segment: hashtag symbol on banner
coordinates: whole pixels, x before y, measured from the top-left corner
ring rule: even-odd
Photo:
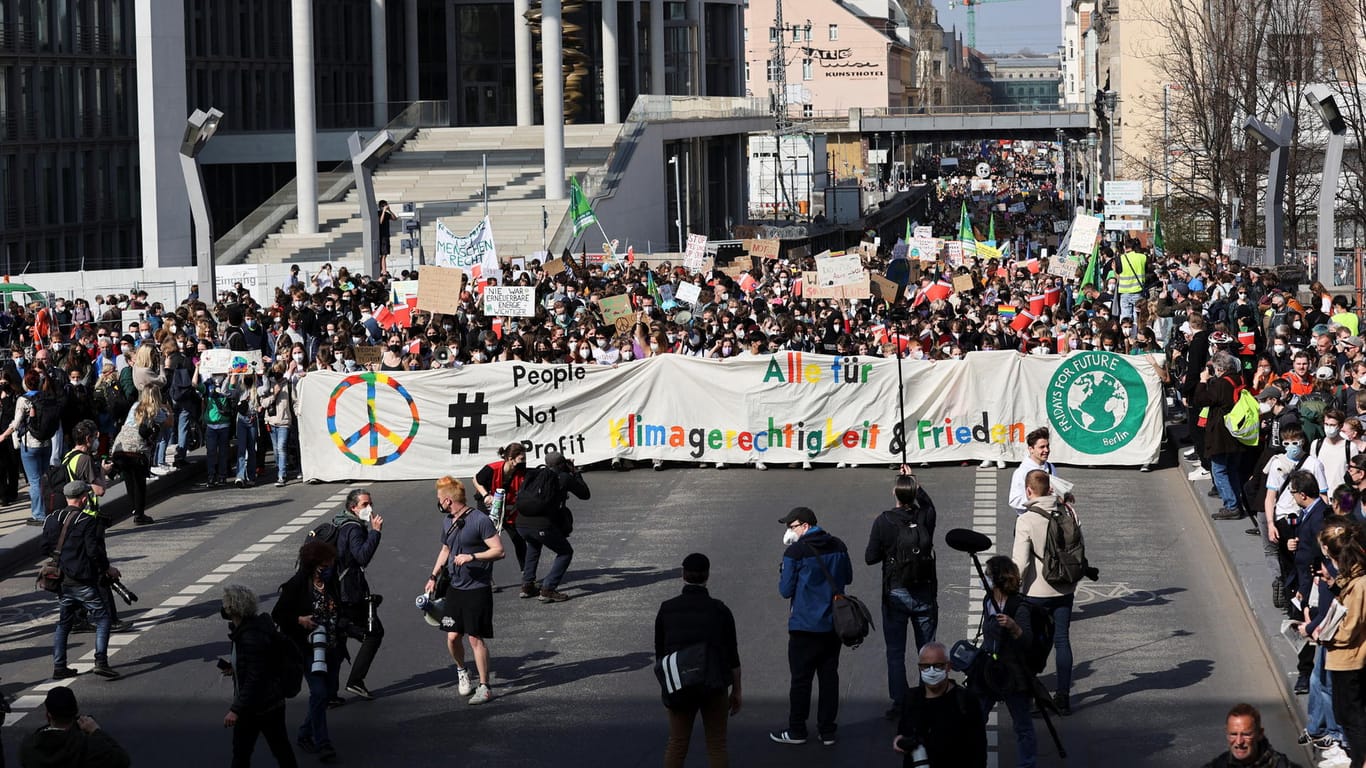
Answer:
[[[468,441],[470,454],[479,452],[479,439],[487,434],[487,428],[483,422],[483,417],[488,413],[489,407],[485,401],[483,393],[476,393],[472,401],[466,392],[457,395],[457,402],[449,405],[449,416],[456,421],[448,431],[448,436],[452,444],[452,454],[462,454],[462,442]]]

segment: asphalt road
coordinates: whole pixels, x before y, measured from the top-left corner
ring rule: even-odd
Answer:
[[[757,471],[734,468],[589,473],[592,501],[576,503],[575,560],[563,589],[574,599],[558,606],[517,599],[515,588],[495,595],[494,703],[472,709],[459,698],[442,634],[424,623],[412,605],[437,554],[440,523],[430,482],[373,485],[376,511],[385,517],[384,541],[370,571],[388,634],[368,680],[376,701],[352,701],[328,716],[342,764],[376,766],[425,764],[458,750],[458,760],[502,766],[647,766],[660,764],[667,727],[652,672],[652,620],[659,603],[679,591],[678,564],[689,551],[706,551],[713,563],[711,588],[736,614],[744,672],[745,708],[730,724],[731,757],[734,765],[900,765],[890,748],[894,727],[881,718],[887,702],[882,635],[842,655],[840,741],[834,747],[773,745],[765,733],[786,726],[786,603],[775,593],[783,511],[800,504],[817,510],[823,526],[846,540],[856,560],[853,592],[876,606],[879,574],[860,560],[872,518],[890,503],[894,474],[883,468]],[[1200,764],[1222,749],[1223,714],[1240,699],[1261,707],[1272,744],[1293,749],[1295,727],[1235,589],[1178,468],[1142,473],[1064,468],[1062,475],[1076,482],[1090,559],[1102,569],[1100,582],[1085,584],[1073,628],[1075,656],[1074,715],[1058,723],[1073,766],[1168,766]],[[213,660],[228,653],[225,624],[218,616],[218,584],[241,581],[260,592],[266,607],[291,571],[304,531],[339,507],[346,485],[186,492],[156,505],[157,525],[139,530],[122,523],[109,534],[110,553],[141,600],[129,615],[140,631],[118,636],[111,661],[126,677],[111,683],[84,674],[72,683],[82,706],[133,754],[135,765],[227,764],[231,746],[221,721],[231,697],[231,682],[220,677]],[[918,470],[939,509],[940,639],[950,644],[969,631],[970,573],[968,557],[942,547],[942,531],[969,526],[999,536],[999,549],[1009,551],[1015,516],[1004,505],[1011,470],[978,470],[973,466]],[[41,699],[48,682],[53,603],[31,587],[33,568],[0,582],[0,674],[17,710],[4,727],[5,749],[13,766],[20,736],[42,724]],[[1009,714],[998,713],[999,766],[1015,765]],[[94,637],[80,634],[72,646],[72,661],[90,663]],[[1038,720],[1042,765],[1063,765]],[[495,570],[500,583],[517,583],[511,557]],[[302,720],[303,696],[289,704],[290,731]],[[700,725],[689,765],[703,765]],[[256,761],[271,764],[262,743]]]

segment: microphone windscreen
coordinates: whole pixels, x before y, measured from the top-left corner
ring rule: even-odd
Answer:
[[[992,545],[990,537],[970,529],[956,528],[948,531],[945,535],[945,542],[952,549],[968,553],[979,553],[990,549]]]

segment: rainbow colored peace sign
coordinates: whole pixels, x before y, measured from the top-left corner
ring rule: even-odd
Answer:
[[[346,377],[331,393],[327,409],[327,428],[334,443],[342,454],[361,465],[380,466],[399,459],[412,443],[420,427],[420,419],[415,401],[405,388],[389,375],[382,373],[365,373]],[[412,419],[406,437],[378,422],[376,410],[377,385],[384,385],[402,397],[407,404]],[[336,421],[338,401],[352,386],[365,383],[367,423],[345,438],[338,430]],[[351,449],[368,436],[368,455],[360,455]],[[379,451],[381,438],[394,446],[394,451],[381,456]]]

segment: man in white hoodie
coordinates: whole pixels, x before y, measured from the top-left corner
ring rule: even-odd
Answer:
[[[1048,610],[1053,617],[1056,682],[1054,701],[1060,713],[1067,716],[1071,713],[1069,700],[1073,662],[1069,631],[1074,600],[1075,584],[1056,584],[1046,581],[1043,576],[1045,564],[1045,543],[1051,515],[1057,513],[1076,516],[1053,492],[1050,473],[1041,469],[1028,471],[1024,481],[1026,498],[1025,512],[1017,517],[1012,557],[1021,574],[1021,592],[1026,603],[1035,608]]]

